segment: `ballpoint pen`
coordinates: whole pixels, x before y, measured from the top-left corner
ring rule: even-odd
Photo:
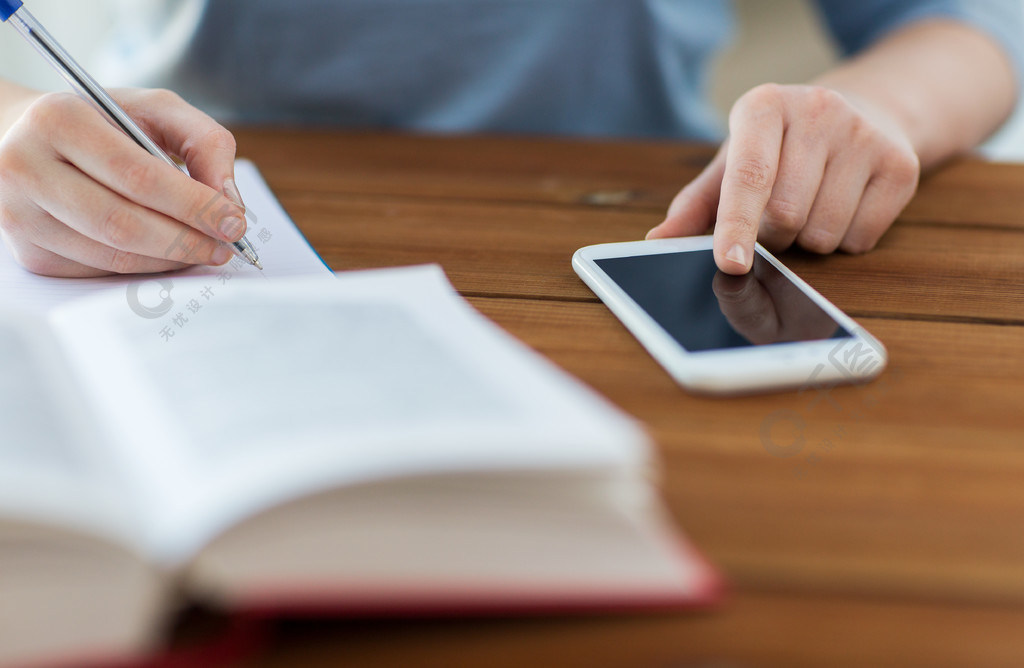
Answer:
[[[54,68],[72,87],[77,93],[103,113],[111,123],[122,130],[149,153],[185,173],[185,169],[177,163],[136,124],[124,110],[60,45],[42,26],[23,5],[22,0],[0,0],[0,20],[9,24],[23,36]],[[256,253],[247,239],[243,238],[230,244],[236,254],[254,266],[262,270],[262,266]]]

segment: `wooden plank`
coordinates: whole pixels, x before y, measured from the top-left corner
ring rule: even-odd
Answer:
[[[586,380],[627,409],[651,422],[655,428],[670,429],[681,417],[700,416],[702,421],[721,420],[728,438],[713,448],[725,447],[739,434],[758,435],[763,416],[782,409],[800,412],[810,421],[870,423],[871,427],[891,429],[900,436],[899,442],[872,449],[898,457],[908,426],[927,434],[928,451],[941,457],[942,446],[971,453],[1024,455],[1024,448],[1016,437],[1024,431],[1024,415],[1018,411],[1019,397],[1013,390],[1024,386],[1024,329],[1017,327],[864,318],[863,324],[887,346],[891,365],[879,380],[862,386],[838,386],[826,392],[805,391],[723,399],[696,396],[679,389],[611,313],[600,304],[547,302],[513,299],[470,298],[471,302],[504,328]],[[987,438],[962,443],[955,429],[985,434]]]
[[[488,666],[496,668],[532,665],[609,667],[666,666],[692,667],[735,666],[835,667],[898,666],[905,668],[1011,666],[1024,664],[1024,645],[1019,641],[1024,615],[1020,608],[981,608],[961,606],[937,606],[901,601],[789,595],[784,593],[735,591],[722,609],[711,613],[496,620],[426,620],[380,622],[305,621],[281,625],[267,654],[252,665],[263,667],[344,665],[351,668]]]
[[[477,137],[295,131],[266,131],[238,129],[239,155],[253,159],[279,193],[378,194],[395,198],[416,197],[557,204],[584,204],[665,212],[668,201],[710,160],[715,147],[663,142],[630,142],[489,136]]]
[[[902,220],[938,225],[946,225],[972,229],[983,226],[990,226],[1024,230],[1024,165],[993,163],[970,158],[954,161],[924,178],[919,188],[918,194],[901,216]]]
[[[965,319],[1011,323],[1024,323],[1024,230],[985,228],[970,230],[948,227],[908,224],[898,221],[875,250],[863,255],[836,254],[824,257],[794,250],[783,255],[785,263],[842,308],[859,314],[880,314],[952,320]]]
[[[569,139],[480,136],[423,136],[388,134],[238,129],[239,154],[254,159],[280,193],[318,192],[323,193],[516,202],[555,205],[564,204],[644,210],[662,216],[673,196],[700,171],[713,155],[716,147],[661,141],[585,141]],[[906,221],[951,226],[989,226],[1024,229],[1024,166],[989,163],[965,157],[924,176],[918,195],[900,217]]]
[[[339,198],[303,195],[298,197],[283,195],[282,202],[312,243],[335,270],[434,262],[441,262],[458,289],[474,293],[528,295],[548,298],[595,299],[570,269],[571,254],[581,245],[595,241],[636,239],[658,222],[646,214],[626,211],[598,210],[581,215],[579,210],[522,205],[513,207],[496,204],[428,201],[396,201],[386,198]]]
[[[873,384],[814,392],[725,399],[699,398],[678,389],[601,305],[476,298],[472,300],[484,313],[643,421],[657,440],[663,462],[663,491],[672,511],[688,534],[739,583],[799,590],[890,594],[934,600],[1024,603],[1024,533],[1018,526],[1024,514],[1024,448],[1021,444],[1024,422],[1018,403],[1024,387],[1024,339],[1020,328],[873,319],[866,324],[890,347],[893,370]],[[765,425],[791,427],[788,433],[763,436]],[[792,453],[797,421],[806,441]],[[781,413],[797,419],[774,422]]]
[[[434,262],[441,263],[458,289],[466,293],[594,301],[594,296],[571,270],[570,259],[575,249],[589,244],[640,239],[660,218],[641,211],[436,200],[395,200],[385,197],[337,196],[308,194],[282,196],[283,204],[329,264],[337,270]],[[965,246],[964,231],[954,227],[936,227],[898,223],[873,252],[859,256],[836,254],[825,257],[793,250],[782,259],[838,306],[854,314],[886,314],[941,319],[991,319],[1024,323],[1024,231],[990,228],[970,231],[970,244]]]

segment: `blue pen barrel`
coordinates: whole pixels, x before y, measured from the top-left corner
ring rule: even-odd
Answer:
[[[0,20],[7,21],[10,16],[21,8],[23,3],[19,0],[0,0]]]
[[[19,0],[0,0],[0,20],[7,21],[10,16],[21,8],[23,3]]]

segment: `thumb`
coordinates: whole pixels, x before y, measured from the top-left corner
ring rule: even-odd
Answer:
[[[697,177],[683,188],[675,197],[669,207],[665,220],[647,233],[646,238],[651,239],[705,234],[715,221],[726,162],[726,144],[724,143],[713,159]]]

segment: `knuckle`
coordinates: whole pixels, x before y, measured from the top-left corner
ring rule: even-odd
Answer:
[[[768,161],[754,157],[743,157],[733,167],[733,174],[738,184],[748,190],[759,192],[764,191],[770,188],[774,179],[774,167]]]
[[[114,206],[102,218],[99,231],[101,241],[112,248],[125,249],[129,247],[137,240],[139,235],[137,221],[129,208],[124,206]]]
[[[807,102],[811,108],[826,112],[845,108],[847,105],[846,100],[841,94],[834,90],[823,86],[810,86],[807,90]]]
[[[193,200],[183,213],[181,221],[193,228],[211,236],[215,234],[214,227],[224,209],[225,198],[216,192],[212,197],[205,199],[201,198]]]
[[[863,150],[869,147],[873,149],[877,147],[877,143],[879,136],[878,132],[872,124],[859,114],[855,114],[850,117],[848,123],[847,140],[850,146]]]
[[[835,90],[819,86],[810,86],[804,97],[805,116],[810,122],[822,124],[831,125],[849,111],[849,106],[845,98]]]
[[[24,227],[24,224],[20,216],[15,213],[13,208],[0,202],[0,229],[8,235],[17,236]]]
[[[853,254],[862,254],[874,249],[894,221],[894,217],[890,214],[884,213],[879,213],[871,218],[861,221],[850,229],[840,245],[840,250]]]
[[[233,153],[237,150],[237,146],[236,141],[232,133],[222,126],[218,125],[207,132],[204,137],[203,142],[206,146],[214,150]]]
[[[12,255],[17,263],[26,270],[34,274],[41,275],[55,275],[57,268],[52,255],[32,245],[18,245],[16,244],[11,246]]]
[[[159,107],[169,107],[181,104],[185,101],[178,94],[171,90],[163,88],[157,88],[148,90],[147,95],[149,102]]]
[[[194,109],[192,110],[196,115],[194,125],[195,132],[184,140],[182,148],[184,157],[192,156],[200,153],[223,152],[235,155],[237,148],[236,141],[232,133],[203,112]]]
[[[28,107],[22,115],[21,120],[33,135],[49,139],[61,133],[79,132],[83,113],[92,113],[85,102],[77,96],[67,93],[49,93],[40,97]]]
[[[153,160],[142,161],[134,156],[119,156],[113,160],[113,171],[116,175],[117,183],[122,192],[130,194],[141,194],[151,192],[158,187],[158,176],[155,166],[161,164]]]
[[[198,154],[229,154],[233,157],[237,150],[236,140],[229,131],[205,115],[206,121],[212,125],[187,138],[183,144],[183,154],[186,160]]]
[[[920,176],[920,163],[916,154],[912,151],[904,150],[894,147],[886,151],[882,157],[883,168],[888,174],[891,181],[898,187],[915,189]]]
[[[0,232],[2,237],[13,243],[29,244],[36,240],[43,238],[40,228],[40,219],[46,216],[44,212],[33,206],[10,205],[0,199]]]
[[[801,230],[806,218],[806,213],[802,207],[789,200],[772,197],[765,208],[766,222],[773,230],[788,232],[795,232]]]
[[[120,249],[113,248],[108,263],[109,269],[114,272],[120,274],[127,274],[136,273],[137,267],[137,258],[134,254]]]
[[[52,263],[38,254],[24,253],[17,254],[16,261],[26,270],[31,273],[43,276],[52,275],[53,271]]]
[[[806,229],[797,237],[798,245],[808,251],[819,254],[829,254],[836,250],[841,242],[841,238],[836,234],[830,230],[826,229],[812,228],[814,229]]]
[[[43,128],[52,127],[54,123],[60,123],[69,112],[70,104],[70,96],[62,94],[51,93],[42,96],[27,108],[22,118],[31,126]]]
[[[181,231],[172,244],[168,247],[165,259],[193,264],[199,263],[205,259],[204,251],[205,249],[204,237],[196,232],[187,229]]]
[[[16,256],[17,247],[27,244],[34,237],[32,224],[16,213],[12,209],[0,204],[0,248],[5,243]]]
[[[11,208],[14,202],[26,200],[26,193],[24,187],[19,184],[19,176],[24,177],[25,171],[22,166],[21,159],[9,151],[0,150],[0,224],[11,215]]]
[[[860,233],[858,234],[852,234],[842,241],[839,247],[843,252],[854,254],[861,254],[871,251],[877,244],[881,235]]]
[[[731,230],[731,236],[737,240],[744,238],[756,236],[759,220],[758,216],[750,216],[735,213],[731,214],[720,215],[716,221],[714,228],[716,231],[721,228]]]
[[[0,144],[0,183],[7,184],[12,182],[16,176],[24,172],[25,168],[24,160],[16,150],[6,142]]]
[[[785,92],[783,86],[779,84],[770,82],[756,86],[749,91],[746,96],[752,104],[758,105],[777,104],[784,96]]]
[[[895,217],[895,211],[891,209],[887,211],[877,211],[872,215],[861,219],[852,226],[840,243],[839,249],[847,253],[856,254],[866,253],[875,247],[894,221]]]
[[[30,137],[26,137],[13,128],[0,142],[0,204],[21,203],[35,201],[41,193],[47,192],[53,188],[53,181],[48,175],[52,168],[53,156]]]
[[[763,113],[767,110],[777,110],[784,104],[785,90],[783,86],[773,83],[765,83],[752,88],[741,96],[733,106],[730,112],[730,124],[735,122],[738,118],[750,114]]]

